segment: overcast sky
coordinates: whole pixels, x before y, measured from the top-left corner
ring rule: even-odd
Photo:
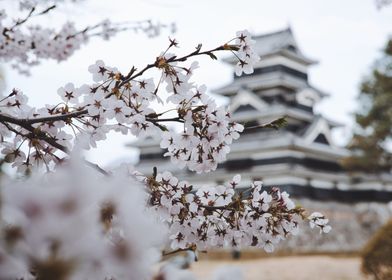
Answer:
[[[69,19],[78,22],[80,27],[110,17],[115,21],[151,19],[165,23],[174,21],[179,29],[174,36],[180,43],[182,54],[193,49],[199,42],[208,47],[213,47],[232,38],[237,30],[247,29],[256,34],[282,29],[290,25],[301,49],[305,55],[319,61],[318,65],[312,67],[310,71],[310,83],[332,95],[317,107],[317,111],[329,118],[346,124],[346,128],[342,129],[334,135],[338,143],[343,144],[350,134],[352,119],[351,113],[356,109],[356,98],[361,78],[368,73],[373,61],[381,55],[381,50],[392,31],[392,6],[377,10],[374,0],[244,0],[240,1],[216,0],[142,0],[138,1],[122,0],[88,0],[78,5],[68,5],[58,12],[48,17],[44,22],[55,26]],[[77,52],[68,61],[60,63],[47,61],[32,69],[32,77],[24,77],[6,67],[7,91],[16,86],[28,94],[33,105],[40,106],[49,103],[55,103],[58,99],[56,92],[59,87],[70,81],[77,85],[91,82],[87,67],[98,59],[102,59],[109,65],[116,66],[125,72],[134,65],[140,68],[152,61],[167,45],[167,33],[163,33],[159,38],[148,39],[141,34],[134,34],[130,32],[118,35],[110,41],[94,40]],[[207,59],[200,60],[201,66],[194,80],[200,84],[205,84],[212,90],[230,82],[232,78],[230,66]],[[89,155],[92,160],[104,165],[120,158],[132,158],[132,153],[129,148],[125,149],[122,145],[132,139],[110,135],[110,139]]]

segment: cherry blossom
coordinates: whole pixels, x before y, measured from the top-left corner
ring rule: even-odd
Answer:
[[[5,62],[12,62],[12,67],[16,69],[23,74],[29,74],[29,67],[37,65],[44,59],[53,59],[58,61],[62,61],[67,59],[77,50],[83,45],[88,43],[90,38],[99,36],[106,40],[113,36],[117,33],[126,30],[141,31],[151,37],[160,35],[162,29],[167,28],[173,29],[173,24],[167,25],[159,23],[155,23],[150,20],[135,22],[113,22],[107,19],[82,29],[77,29],[74,22],[67,22],[62,25],[60,29],[48,28],[31,23],[34,17],[45,15],[57,9],[59,4],[67,0],[52,0],[48,1],[34,0],[18,0],[21,16],[15,20],[15,14],[8,14],[5,9],[0,9],[0,61]],[[82,0],[71,0],[71,2],[77,2]]]
[[[235,176],[232,181],[225,185],[215,186],[203,186],[194,191],[194,187],[185,181],[181,182],[169,172],[165,172],[154,177],[146,177],[144,181],[150,190],[150,203],[156,208],[158,212],[165,213],[162,218],[169,225],[170,233],[169,237],[171,241],[170,246],[172,250],[183,249],[204,250],[215,247],[243,248],[251,246],[263,249],[268,252],[272,252],[277,244],[282,240],[286,239],[290,234],[297,235],[300,220],[305,218],[304,209],[300,207],[295,207],[293,202],[287,193],[275,188],[268,191],[262,189],[262,183],[258,181],[253,183],[250,188],[250,196],[245,193],[249,193],[249,189],[237,189],[236,187],[240,182],[240,176]],[[330,229],[327,221],[321,214],[317,213],[309,216],[311,227],[317,227],[326,234]]]
[[[204,50],[201,44],[187,54],[180,56],[173,51],[179,44],[177,40],[169,38],[169,46],[144,68],[133,66],[125,73],[99,59],[88,67],[92,79],[81,86],[70,82],[58,88],[59,102],[36,108],[29,105],[27,96],[16,88],[0,99],[0,151],[6,162],[17,168],[21,180],[7,179],[1,191],[1,202],[0,238],[0,278],[40,279],[46,269],[55,269],[59,279],[147,279],[151,277],[150,266],[159,260],[160,256],[186,250],[196,252],[218,247],[231,248],[256,247],[271,253],[282,240],[298,233],[301,220],[309,221],[311,228],[319,228],[321,233],[328,233],[331,229],[328,219],[319,212],[308,215],[302,207],[296,206],[287,193],[276,188],[264,189],[261,182],[257,181],[248,186],[241,185],[241,176],[237,175],[227,183],[216,186],[193,186],[186,181],[180,181],[169,172],[154,170],[151,176],[141,174],[124,166],[118,170],[107,171],[95,164],[78,158],[81,149],[95,148],[98,142],[106,139],[109,132],[114,131],[139,137],[161,135],[160,145],[167,157],[179,167],[200,173],[211,172],[226,159],[233,141],[239,138],[245,126],[232,120],[227,108],[218,105],[207,94],[207,86],[194,83],[193,74],[199,67],[195,58],[203,55],[217,60],[216,53],[226,51],[233,53],[238,60],[236,75],[253,73],[253,64],[258,61],[249,32],[245,30],[237,33],[234,38],[212,49]],[[26,26],[33,16],[48,14],[54,7],[49,5],[62,1],[19,1],[21,12],[28,12],[27,16],[12,22],[4,10],[0,12],[0,60],[14,63],[16,68],[23,72],[43,59],[65,60],[92,36],[101,36],[106,40],[118,31],[131,28],[147,31],[142,24],[132,28],[117,25],[106,20],[90,28],[78,31],[73,23],[65,23],[59,31],[39,26]],[[152,105],[156,101],[165,106],[164,111],[155,110]],[[168,269],[162,272],[163,278],[174,273]],[[179,124],[178,129],[173,129],[170,124]]]
[[[253,64],[259,61],[259,57],[253,50],[253,46],[255,41],[251,39],[251,34],[246,30],[237,32],[236,44],[239,45],[239,51],[237,55],[239,59],[238,63],[236,64],[235,71],[236,75],[239,76],[243,73],[248,74],[253,73]]]
[[[313,212],[308,218],[309,220],[310,228],[319,227],[320,231],[320,233],[326,233],[330,232],[332,228],[330,227],[332,226],[328,225],[329,220],[322,214],[318,212]]]

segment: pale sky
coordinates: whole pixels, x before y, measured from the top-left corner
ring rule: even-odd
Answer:
[[[317,107],[317,111],[329,118],[342,123],[347,126],[334,134],[337,143],[344,144],[350,134],[352,122],[351,114],[357,106],[356,99],[361,78],[368,73],[373,61],[381,55],[381,51],[387,39],[392,33],[392,6],[377,10],[374,0],[244,0],[240,1],[206,0],[110,0],[87,0],[83,3],[75,6],[67,5],[62,12],[57,12],[44,21],[54,27],[68,19],[77,21],[81,27],[111,16],[113,21],[152,19],[163,23],[175,22],[178,30],[174,36],[180,43],[179,53],[191,52],[198,43],[202,43],[206,48],[216,46],[232,38],[237,30],[247,29],[256,34],[282,29],[290,25],[303,53],[309,57],[318,60],[319,64],[312,67],[309,73],[311,84],[332,95]],[[144,35],[125,32],[107,41],[95,39],[78,51],[66,62],[46,61],[39,66],[32,69],[32,77],[23,77],[6,66],[6,76],[7,90],[17,87],[29,96],[32,104],[38,106],[58,102],[57,89],[68,82],[78,85],[92,82],[87,67],[98,59],[103,59],[107,65],[115,66],[126,72],[134,65],[140,69],[147,63],[153,62],[156,56],[166,48],[169,34],[164,32],[159,38],[147,39]],[[124,144],[131,141],[131,136],[124,137],[110,134],[108,140],[100,144],[98,148],[89,154],[90,159],[100,164],[105,165],[120,158],[134,158],[134,153],[128,148],[124,148]],[[201,67],[193,80],[199,84],[206,84],[210,91],[228,83],[232,80],[231,68],[223,63],[200,58]]]

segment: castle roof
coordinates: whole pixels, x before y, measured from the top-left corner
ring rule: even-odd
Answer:
[[[300,49],[296,41],[292,31],[289,26],[288,28],[281,30],[269,33],[254,36],[252,39],[256,41],[254,48],[257,54],[262,57],[278,54],[282,55],[307,65],[315,64],[317,61],[309,58],[304,55]],[[232,63],[236,62],[234,57],[226,58],[226,62]]]

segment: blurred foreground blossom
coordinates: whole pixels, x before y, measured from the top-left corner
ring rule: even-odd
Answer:
[[[110,177],[103,177],[79,162],[73,162],[68,166],[48,174],[44,177],[34,176],[26,180],[4,182],[2,190],[0,257],[0,279],[22,278],[27,279],[47,279],[51,275],[58,279],[101,279],[114,277],[116,279],[146,279],[149,274],[150,266],[160,258],[159,249],[165,237],[165,228],[145,206],[146,196],[139,183],[129,177],[124,170],[116,172]]]

